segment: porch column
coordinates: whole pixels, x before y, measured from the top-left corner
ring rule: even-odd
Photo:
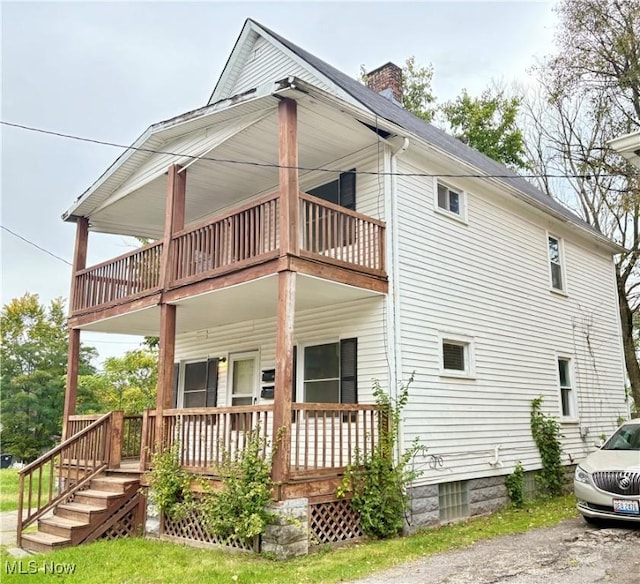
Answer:
[[[162,266],[160,286],[165,289],[169,286],[172,272],[171,266],[172,254],[171,243],[173,234],[183,229],[185,224],[186,180],[186,170],[181,171],[181,167],[174,164],[168,168],[165,214],[165,222],[163,244]]]
[[[273,419],[273,443],[276,447],[275,455],[273,460],[272,477],[276,485],[285,483],[289,477],[292,411],[293,365],[293,335],[295,304],[295,294],[296,272],[286,270],[278,273],[278,294],[276,344],[276,365]]]
[[[79,359],[80,355],[80,329],[69,329],[67,370],[63,416],[63,424],[62,439],[66,439],[69,416],[75,414],[76,408]],[[76,273],[86,267],[88,240],[88,219],[80,216],[76,222],[76,233],[71,280],[69,313],[73,313],[76,308],[77,296],[79,292],[76,287]]]
[[[173,381],[173,373],[175,354],[176,306],[168,304],[160,304],[161,313],[159,347],[158,375],[156,409],[156,444],[158,451],[164,446],[163,424],[163,411],[171,407],[172,403]]]
[[[298,166],[297,119],[297,102],[290,99],[283,99],[279,105],[279,160],[280,206],[280,243],[281,255],[292,254],[297,256],[299,249],[299,193]]]
[[[293,329],[294,325],[296,273],[285,268],[278,273],[278,297],[276,330],[276,367],[274,400],[273,441],[276,449],[273,461],[272,477],[277,486],[288,481],[290,471],[291,413],[293,378]],[[280,102],[278,114],[279,126],[280,240],[280,256],[297,255],[299,251],[299,190],[298,167],[297,118],[297,104],[295,100],[285,99]]]

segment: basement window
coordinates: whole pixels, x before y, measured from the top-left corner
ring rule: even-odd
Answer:
[[[441,522],[451,521],[469,516],[468,491],[468,483],[465,481],[452,482],[439,484],[439,491],[438,495],[439,503],[439,518]]]

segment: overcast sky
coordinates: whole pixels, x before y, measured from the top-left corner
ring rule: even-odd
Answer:
[[[526,71],[537,59],[552,51],[555,20],[551,2],[335,2],[193,2],[102,2],[2,2],[2,67],[1,120],[128,145],[153,123],[205,104],[247,17],[251,17],[355,78],[362,63],[370,70],[390,60],[400,65],[412,54],[420,64],[432,63],[435,69],[434,90],[440,100],[452,99],[465,87],[472,95],[480,93],[493,79],[526,81]],[[75,225],[62,222],[60,216],[120,153],[118,149],[2,127],[2,225],[71,262]],[[28,291],[39,294],[43,302],[59,296],[68,298],[71,274],[69,266],[1,230],[2,257],[2,304]],[[125,238],[89,235],[89,264],[129,251]],[[135,345],[126,337],[85,332],[82,339],[98,348],[101,357],[119,354]]]

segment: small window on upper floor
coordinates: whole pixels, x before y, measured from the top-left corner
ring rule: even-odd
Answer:
[[[559,238],[549,235],[548,238],[548,249],[550,268],[551,285],[553,290],[564,292],[565,290],[563,263],[562,244]]]
[[[437,209],[450,213],[464,220],[465,218],[465,195],[463,191],[437,181]]]

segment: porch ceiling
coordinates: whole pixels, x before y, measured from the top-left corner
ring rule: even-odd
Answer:
[[[185,218],[187,225],[209,217],[254,196],[276,190],[278,186],[278,168],[274,167],[202,160],[190,164],[187,169]],[[300,165],[307,168],[334,166],[339,169],[336,161],[376,144],[377,135],[349,115],[307,96],[298,97],[298,144]],[[104,232],[160,238],[163,230],[166,187],[165,167],[148,176],[148,181],[138,189],[95,212],[90,218],[92,230]],[[278,162],[278,110],[274,107],[271,112],[218,145],[215,149],[197,154],[216,159],[273,164]],[[300,171],[301,189],[310,188],[335,177],[332,173],[309,179],[310,171]],[[194,148],[207,138],[207,130],[221,132],[219,125],[209,129],[203,128],[194,135]],[[162,146],[163,151],[172,151],[172,143]]]
[[[177,301],[177,333],[202,330],[226,324],[275,317],[277,309],[278,275],[274,274],[263,278]],[[298,274],[296,281],[296,312],[368,298],[380,293],[310,276]],[[159,335],[160,313],[158,305],[149,308],[125,314],[84,326],[81,329],[99,332],[155,336]]]

